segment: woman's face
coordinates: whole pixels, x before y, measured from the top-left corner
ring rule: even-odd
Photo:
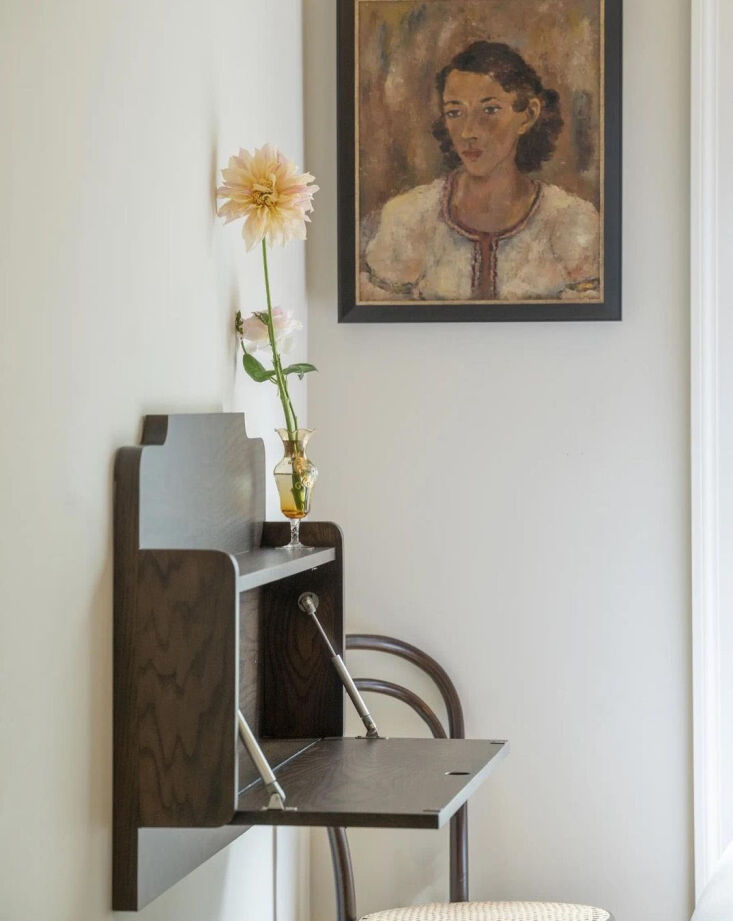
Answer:
[[[448,74],[443,94],[443,115],[451,140],[467,171],[478,178],[488,176],[501,164],[508,160],[513,163],[519,138],[535,123],[540,111],[540,101],[533,97],[523,111],[518,112],[513,109],[517,96],[516,92],[506,92],[492,75],[454,70]]]

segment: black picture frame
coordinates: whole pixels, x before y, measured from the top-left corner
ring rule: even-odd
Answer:
[[[603,5],[604,92],[603,105],[604,130],[603,215],[603,235],[604,273],[603,300],[573,302],[475,303],[424,304],[417,300],[408,304],[379,301],[358,304],[356,295],[358,276],[356,226],[356,138],[355,109],[356,75],[356,6],[361,0],[336,0],[338,21],[337,102],[338,128],[338,319],[339,323],[547,321],[621,320],[621,267],[622,65],[622,0],[599,0]],[[415,0],[416,7],[425,0]]]

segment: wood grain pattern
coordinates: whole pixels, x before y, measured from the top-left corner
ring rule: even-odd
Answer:
[[[298,609],[296,600],[303,591],[313,591],[320,597],[318,616],[338,652],[343,652],[343,621],[342,534],[335,524],[327,522],[302,522],[300,539],[311,547],[335,547],[335,560],[318,568],[263,587],[261,591],[262,694],[261,735],[267,738],[293,738],[334,736],[343,734],[343,688],[311,620]],[[289,538],[288,522],[265,522],[262,543],[273,547],[286,543]]]
[[[296,811],[262,810],[267,804],[267,795],[261,783],[240,795],[235,823],[324,826],[441,828],[478,786],[508,748],[505,742],[480,740],[430,739],[323,739],[278,771],[277,776],[286,793],[288,806],[296,807]]]
[[[139,819],[141,826],[204,827],[226,824],[232,816],[237,785],[236,670],[238,592],[236,564],[229,554],[218,551],[186,550],[142,550],[139,555],[137,623],[137,663],[139,799]]]
[[[239,607],[239,675],[238,704],[255,735],[260,736],[260,716],[262,696],[261,683],[260,626],[260,612],[261,594],[258,589],[240,594]],[[246,753],[242,752],[242,756],[246,758]]]

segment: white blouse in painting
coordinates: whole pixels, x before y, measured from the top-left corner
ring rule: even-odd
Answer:
[[[589,300],[599,299],[600,233],[599,213],[593,204],[552,184],[537,181],[535,194],[527,214],[512,227],[493,233],[476,231],[458,222],[451,205],[458,169],[447,176],[390,199],[382,209],[377,230],[365,248],[360,294],[370,300],[484,301]]]

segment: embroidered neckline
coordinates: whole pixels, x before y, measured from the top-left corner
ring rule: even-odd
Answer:
[[[447,225],[462,236],[475,243],[487,239],[497,242],[509,238],[521,231],[527,224],[538,208],[542,196],[543,184],[535,179],[536,190],[531,204],[526,214],[519,221],[507,228],[496,232],[476,230],[465,225],[453,215],[451,206],[457,178],[461,170],[460,168],[451,172],[444,181],[441,203],[442,216]]]

